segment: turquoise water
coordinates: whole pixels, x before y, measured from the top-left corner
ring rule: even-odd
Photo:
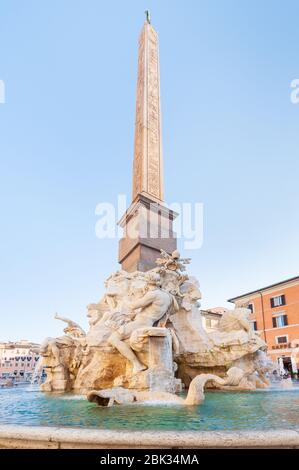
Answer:
[[[109,408],[101,407],[89,402],[83,397],[69,394],[63,395],[48,395],[40,392],[35,388],[25,388],[0,389],[0,424],[15,424],[33,426],[62,426],[83,427],[107,429],[128,429],[132,430],[145,429],[174,430],[217,430],[262,429],[291,429],[299,426],[299,387],[288,390],[271,389],[253,392],[207,392],[203,405],[190,407],[167,405],[135,405],[117,406]]]

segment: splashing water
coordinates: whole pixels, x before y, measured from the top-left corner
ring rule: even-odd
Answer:
[[[32,375],[31,382],[30,380],[31,385],[33,385],[37,383],[39,384],[41,381],[43,369],[43,356],[40,356],[38,360],[35,365],[34,371]]]

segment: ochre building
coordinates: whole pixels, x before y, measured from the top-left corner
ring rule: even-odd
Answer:
[[[250,320],[252,324],[253,329],[258,331],[267,343],[269,356],[290,372],[297,374],[299,366],[299,276],[297,276],[262,288],[251,292],[246,293],[227,300],[234,303],[237,307],[246,306],[251,310]]]

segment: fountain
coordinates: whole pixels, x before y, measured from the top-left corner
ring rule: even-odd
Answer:
[[[116,392],[129,400],[141,398],[140,391],[146,392],[147,399],[152,401],[158,396],[170,400],[170,393],[177,402],[175,394],[190,386],[192,390],[198,390],[198,398],[188,398],[181,403],[198,403],[202,400],[203,386],[225,390],[252,390],[267,386],[266,369],[261,357],[266,349],[266,344],[251,328],[248,318],[249,311],[243,308],[227,311],[221,319],[219,330],[209,334],[203,329],[199,307],[200,291],[198,281],[186,273],[186,266],[190,264],[191,258],[181,258],[177,248],[177,242],[172,223],[178,214],[168,208],[164,202],[163,168],[161,138],[161,132],[158,37],[147,15],[139,41],[137,94],[133,182],[133,195],[131,204],[119,222],[125,233],[119,244],[119,261],[122,268],[108,277],[105,283],[105,293],[99,302],[88,305],[89,330],[85,332],[79,325],[70,319],[56,315],[56,319],[66,322],[63,336],[56,338],[47,338],[41,346],[42,364],[47,374],[47,380],[40,386],[43,392],[72,392],[86,394],[93,400],[102,389],[110,397],[109,404],[124,401],[116,398]]]
[[[186,272],[191,259],[180,257],[172,224],[177,214],[166,207],[163,200],[158,47],[158,37],[147,16],[140,38],[139,47],[134,166],[132,203],[118,224],[125,230],[119,245],[120,270],[109,275],[105,282],[105,292],[100,301],[87,305],[88,331],[69,318],[56,314],[54,318],[65,323],[64,335],[54,338],[46,338],[40,348],[41,359],[37,366],[34,380],[42,369],[46,372],[46,380],[40,386],[40,390],[3,391],[1,415],[0,446],[39,446],[60,448],[73,446],[126,447],[207,447],[246,446],[250,447],[299,445],[297,428],[299,424],[298,389],[285,387],[283,393],[270,384],[268,376],[273,367],[266,354],[266,344],[252,328],[248,318],[250,310],[243,308],[225,311],[217,330],[208,333],[203,327],[200,306],[201,292],[198,280]],[[5,425],[30,425],[26,428],[5,427]],[[278,425],[285,430],[275,434]],[[208,433],[217,429],[222,433]]]
[[[203,399],[203,385],[222,390],[252,390],[266,387],[270,384],[266,376],[270,364],[265,358],[266,345],[256,332],[252,330],[248,318],[250,311],[244,308],[237,308],[224,313],[217,331],[208,333],[203,329],[198,301],[201,297],[198,282],[186,274],[186,266],[191,260],[181,259],[177,250],[170,255],[162,250],[161,257],[156,259],[156,267],[146,272],[136,271],[131,273],[121,270],[110,275],[105,284],[106,292],[98,303],[88,305],[89,331],[85,332],[78,324],[67,318],[54,316],[68,325],[64,330],[65,335],[57,338],[47,338],[42,345],[40,352],[43,358],[41,366],[47,370],[47,380],[40,386],[43,392],[74,392],[88,395],[88,399],[99,403],[101,398],[110,398],[106,403],[130,403],[134,401],[174,401],[186,404],[199,404]],[[174,395],[189,387],[189,393],[186,401]],[[190,389],[194,397],[190,399]]]

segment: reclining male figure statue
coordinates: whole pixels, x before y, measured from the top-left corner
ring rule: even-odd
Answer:
[[[108,342],[112,345],[126,358],[133,364],[133,375],[147,368],[144,364],[141,363],[132,349],[125,341],[129,339],[134,331],[141,328],[152,327],[164,317],[165,314],[167,317],[171,310],[177,308],[175,297],[160,288],[161,279],[159,273],[153,272],[148,274],[148,290],[143,297],[133,302],[128,306],[131,312],[127,315],[131,321],[127,322],[120,326],[118,326],[108,339]]]

